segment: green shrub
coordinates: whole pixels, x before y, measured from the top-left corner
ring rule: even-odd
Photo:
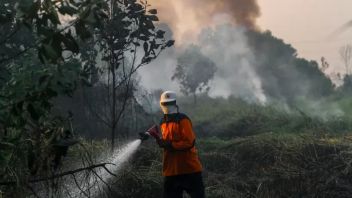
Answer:
[[[194,128],[198,136],[208,137],[215,136],[223,138],[236,137],[243,137],[271,132],[276,133],[319,133],[336,133],[343,134],[352,131],[352,120],[347,116],[336,116],[332,113],[328,118],[325,114],[319,117],[316,112],[302,104],[303,110],[293,107],[289,109],[284,105],[277,103],[268,104],[264,106],[259,104],[250,104],[240,99],[234,98],[225,99],[219,98],[210,98],[205,96],[199,98],[197,105],[194,105],[185,98],[181,99],[180,103],[181,111],[185,112],[192,120]]]

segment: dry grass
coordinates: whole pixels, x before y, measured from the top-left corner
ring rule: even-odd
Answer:
[[[352,193],[352,151],[351,140],[347,137],[317,137],[310,135],[283,135],[264,134],[256,136],[229,140],[209,139],[202,140],[197,144],[201,159],[205,169],[204,174],[207,197],[211,198],[256,197],[268,197],[272,198],[279,197],[350,197]],[[115,197],[160,197],[162,190],[161,163],[161,152],[150,142],[142,147],[137,154],[131,166],[125,170],[115,184]]]

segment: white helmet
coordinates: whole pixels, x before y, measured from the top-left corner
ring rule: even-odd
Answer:
[[[164,103],[175,102],[176,102],[176,92],[172,91],[166,91],[162,93],[160,99],[160,104]]]
[[[164,114],[169,114],[178,113],[178,108],[176,104],[176,93],[172,91],[166,91],[162,93],[160,99],[160,104],[161,110],[162,110]]]

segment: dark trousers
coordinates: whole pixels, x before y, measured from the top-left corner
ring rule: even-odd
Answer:
[[[192,198],[205,198],[204,186],[201,172],[197,173],[187,174],[182,175],[172,176],[168,176],[164,178],[164,192],[163,197],[166,198],[182,198],[183,196],[183,191],[187,192]]]

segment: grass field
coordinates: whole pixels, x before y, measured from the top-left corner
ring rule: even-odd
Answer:
[[[302,109],[289,108],[282,104],[266,105],[250,104],[236,98],[220,99],[203,98],[198,100],[197,105],[181,101],[180,109],[188,115],[192,120],[197,137],[197,148],[204,169],[203,173],[207,197],[215,198],[258,197],[268,198],[297,197],[349,197],[352,193],[352,125],[348,112],[340,116],[334,114],[319,116],[312,109],[304,108],[308,103],[299,105]],[[138,197],[152,198],[161,197],[163,189],[163,179],[161,175],[162,165],[162,152],[154,141],[144,142],[132,159],[111,183],[112,197],[119,197],[123,198]],[[98,142],[84,143],[94,153],[102,152],[109,146],[108,142]],[[337,104],[347,112],[349,108],[349,101],[345,100]]]
[[[207,197],[212,198],[258,197],[350,197],[352,190],[352,153],[351,138],[347,136],[334,137],[334,136],[317,137],[309,135],[274,135],[269,133],[265,134],[225,140],[214,138],[199,139],[197,146],[204,169],[203,173],[206,189]],[[122,172],[113,185],[116,197],[160,197],[162,192],[161,161],[161,152],[153,142],[148,142],[141,147],[129,166]]]

